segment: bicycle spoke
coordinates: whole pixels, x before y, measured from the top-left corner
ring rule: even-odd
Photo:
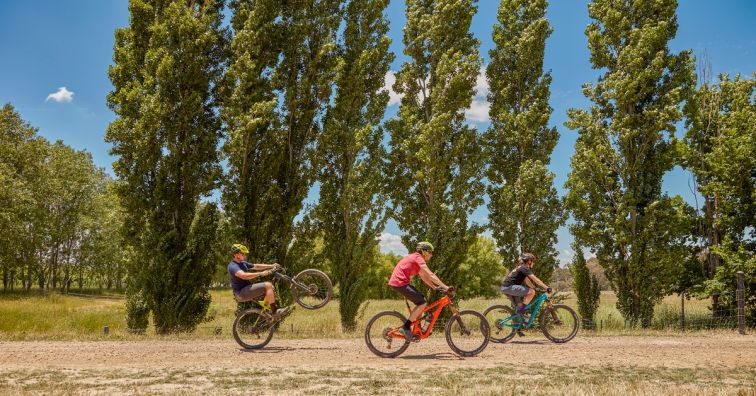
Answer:
[[[409,342],[402,337],[397,330],[404,324],[404,318],[399,314],[392,311],[384,311],[374,316],[370,321],[365,330],[365,340],[370,350],[377,355],[383,357],[395,357],[402,353],[408,347]]]
[[[554,342],[561,343],[569,341],[576,335],[578,327],[578,321],[577,316],[571,308],[563,305],[554,305],[552,309],[545,309],[541,315],[541,330],[547,338]]]
[[[474,356],[481,352],[486,347],[489,340],[489,327],[486,318],[481,314],[474,311],[467,310],[461,312],[450,320],[446,328],[446,334],[447,342],[452,349],[458,354],[462,356]]]

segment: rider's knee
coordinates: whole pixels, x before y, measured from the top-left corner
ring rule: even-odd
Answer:
[[[270,282],[264,282],[264,285],[267,290],[269,290],[273,289],[273,284]]]
[[[535,294],[535,290],[531,288],[529,288],[528,293],[529,296],[533,296]]]

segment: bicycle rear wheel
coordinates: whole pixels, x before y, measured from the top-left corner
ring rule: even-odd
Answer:
[[[460,356],[467,357],[475,356],[484,350],[488,344],[489,340],[489,326],[485,316],[476,311],[468,310],[464,310],[453,316],[449,320],[446,326],[445,333],[447,342],[451,349]]]
[[[271,320],[267,315],[263,315],[260,309],[253,308],[240,312],[237,316],[234,322],[232,331],[235,339],[239,345],[246,349],[260,349],[269,343],[272,338],[277,323]]]
[[[579,324],[577,315],[571,307],[559,304],[555,304],[552,308],[545,308],[541,314],[540,319],[540,326],[543,333],[550,341],[557,343],[564,343],[570,341],[577,333]]]
[[[328,276],[321,271],[314,269],[307,269],[302,271],[293,278],[290,287],[291,292],[294,299],[299,305],[306,309],[317,309],[322,307],[328,303],[332,297],[333,292],[332,284]]]
[[[505,343],[511,340],[514,336],[516,331],[515,326],[515,313],[512,307],[502,305],[494,305],[489,307],[483,312],[489,324],[490,332],[490,341],[496,343]]]
[[[368,323],[365,330],[365,340],[369,350],[378,356],[386,358],[392,358],[398,356],[406,350],[409,346],[409,340],[400,337],[396,337],[397,331],[406,321],[405,317],[396,311],[383,311],[375,315]]]

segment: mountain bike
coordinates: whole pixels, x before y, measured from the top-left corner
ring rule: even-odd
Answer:
[[[234,320],[232,328],[233,335],[238,344],[247,349],[260,349],[269,343],[278,325],[283,318],[275,315],[268,304],[263,301],[254,302],[258,306],[241,311]],[[286,275],[284,267],[277,266],[273,269],[271,274],[274,279],[285,281],[290,284],[289,290],[295,302],[306,309],[318,309],[326,305],[332,297],[333,293],[332,283],[327,275],[321,271],[314,269],[305,269],[293,277]]]
[[[565,343],[574,338],[578,330],[578,316],[571,307],[561,304],[553,304],[550,296],[541,289],[537,289],[541,293],[524,307],[526,312],[530,311],[529,317],[525,317],[510,306],[500,305],[492,305],[483,312],[491,327],[490,341],[497,343],[504,343],[510,341],[516,333],[533,326],[536,318],[539,318],[539,327],[545,337],[555,343]]]
[[[402,314],[396,311],[382,311],[371,318],[365,330],[365,340],[368,347],[373,353],[381,357],[388,358],[396,357],[403,353],[409,346],[411,341],[418,342],[430,336],[436,322],[444,307],[449,306],[452,315],[445,327],[445,337],[450,348],[459,355],[465,357],[475,356],[485,349],[489,340],[489,324],[481,313],[471,310],[459,310],[454,288],[450,287],[442,298],[427,306],[420,317],[412,323],[411,327],[413,336],[412,340],[406,339],[400,330],[406,320]],[[407,309],[412,313],[408,302]]]

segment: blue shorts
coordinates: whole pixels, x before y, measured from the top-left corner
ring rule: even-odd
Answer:
[[[519,303],[521,301],[521,297],[526,296],[529,292],[530,288],[526,286],[520,285],[512,285],[508,286],[502,286],[500,290],[504,294],[510,296],[515,303]]]

